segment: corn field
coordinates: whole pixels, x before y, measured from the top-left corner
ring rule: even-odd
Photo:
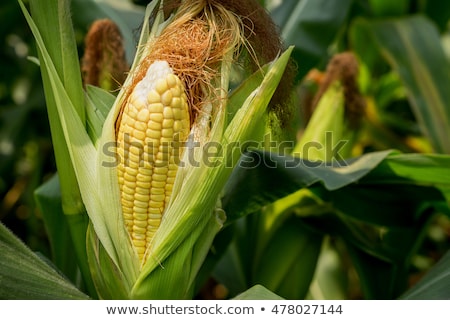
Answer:
[[[83,0],[7,0],[0,5],[2,50],[0,93],[0,299],[307,299],[316,300],[371,299],[450,299],[450,2],[427,0],[276,0],[157,0],[149,1]]]

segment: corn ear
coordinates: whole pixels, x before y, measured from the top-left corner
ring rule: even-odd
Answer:
[[[118,126],[117,138],[119,163],[117,167],[123,217],[134,246],[141,261],[159,226],[165,209],[170,200],[180,157],[184,143],[190,131],[189,110],[183,84],[165,61],[155,61],[148,69],[146,76],[136,85],[123,109]]]
[[[315,109],[308,124],[301,138],[293,151],[295,156],[299,156],[310,161],[322,161],[329,162],[335,160],[342,160],[355,155],[352,153],[360,124],[365,112],[365,100],[359,91],[358,76],[359,69],[357,58],[350,52],[343,52],[334,56],[328,64],[325,75],[320,82],[320,86],[314,100]]]

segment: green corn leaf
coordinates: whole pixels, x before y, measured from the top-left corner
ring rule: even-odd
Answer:
[[[96,235],[96,234],[91,223],[88,228],[86,241],[87,255],[89,261],[90,273],[91,271],[93,281],[97,290],[98,294],[101,299],[128,299],[130,289],[127,285],[126,279],[123,273],[111,259]]]
[[[338,164],[326,166],[316,162],[310,162],[302,159],[256,151],[251,151],[244,155],[229,180],[222,201],[229,220],[233,220],[259,210],[264,206],[284,197],[302,188],[311,186],[316,183],[323,183],[327,189],[332,190],[338,189],[346,185],[357,181],[367,174],[388,156],[392,151],[386,151],[370,154],[348,162],[349,166],[342,167]]]
[[[66,215],[71,237],[74,244],[74,250],[77,257],[78,266],[80,270],[82,277],[81,281],[82,281],[87,291],[92,298],[98,298],[90,271],[88,263],[88,259],[86,247],[86,241],[87,231],[89,223],[89,219],[87,214],[83,215]]]
[[[415,181],[418,185],[434,186],[440,190],[449,203],[450,199],[450,184],[448,178],[449,157],[445,155],[431,154],[426,155],[422,154],[391,154],[386,161],[382,162],[373,173],[366,177],[373,183],[379,183],[380,180],[389,179],[393,183],[404,183],[408,181]]]
[[[245,217],[233,223],[234,238],[228,249],[218,263],[214,271],[214,278],[226,286],[229,291],[230,295],[234,295],[255,284],[260,284],[286,299],[304,299],[314,274],[317,260],[321,247],[322,235],[306,227],[302,220],[294,214],[295,208],[288,205],[283,207],[280,200],[279,204],[265,207],[262,211]],[[307,196],[307,193],[301,193],[295,198]]]
[[[56,110],[60,116],[60,121],[64,137],[68,142],[68,151],[75,170],[79,169],[79,172],[75,171],[75,175],[83,175],[82,179],[78,178],[78,180],[86,180],[85,185],[93,187],[95,184],[94,180],[95,174],[95,167],[91,165],[86,166],[83,161],[89,162],[96,157],[96,151],[88,136],[84,127],[56,71],[55,67],[43,41],[40,33],[26,9],[20,1],[26,19],[35,37],[42,56],[41,61],[42,71],[47,73],[50,86],[54,96]],[[95,192],[86,199],[93,199],[90,201],[95,202]],[[73,127],[71,131],[67,126]]]
[[[347,165],[336,163],[327,164],[307,161],[302,159],[256,151],[251,151],[244,155],[228,182],[222,201],[229,220],[234,220],[247,214],[255,212],[263,207],[300,189],[320,183],[329,191],[337,191],[357,182],[361,187],[362,182],[377,185],[384,184],[396,186],[400,185],[425,186],[436,187],[448,199],[450,194],[447,173],[450,162],[450,157],[441,155],[399,154],[388,151],[370,153],[354,159],[346,160]]]
[[[294,59],[298,62],[298,79],[303,78],[307,73],[311,69],[326,57],[328,49],[342,27],[344,23],[352,4],[351,0],[332,1],[324,0],[303,0],[301,1],[283,1],[271,14],[275,22],[281,29],[281,34],[285,43],[296,46],[293,55]]]
[[[450,252],[447,252],[439,261],[436,265],[432,267],[424,277],[414,286],[399,298],[401,299],[416,300],[435,300],[450,299],[450,292],[449,288],[450,280]]]
[[[228,192],[223,199],[224,208],[231,220],[256,211],[278,199],[282,198],[302,188],[309,187],[312,192],[316,194],[317,207],[307,215],[299,213],[318,229],[328,232],[345,235],[349,241],[370,253],[391,261],[403,260],[407,255],[405,248],[413,242],[433,211],[438,210],[445,213],[449,211],[446,199],[449,185],[444,171],[448,170],[450,158],[446,156],[434,155],[405,155],[393,154],[389,156],[389,152],[370,154],[361,157],[355,162],[341,168],[308,166],[307,162],[297,162],[297,166],[286,167],[286,163],[296,159],[254,151],[252,153],[257,160],[265,164],[249,169],[237,168],[227,188]],[[444,174],[433,182],[423,175],[425,163],[430,176]],[[383,233],[383,241],[377,240]]]
[[[406,227],[394,227],[383,225],[375,225],[360,219],[355,219],[351,217],[357,211],[365,212],[369,206],[375,206],[381,201],[368,203],[363,209],[357,206],[351,211],[340,211],[315,217],[314,216],[303,218],[307,224],[325,233],[343,238],[358,273],[365,297],[369,299],[379,299],[385,297],[391,299],[397,297],[405,289],[410,261],[413,255],[423,240],[428,226],[432,219],[434,211],[428,208],[398,209],[390,210],[391,215],[397,214],[410,220],[410,214],[418,217]],[[384,194],[377,194],[377,199],[382,199]],[[382,278],[385,281],[383,285],[379,284]],[[387,189],[386,193],[396,191]],[[372,275],[376,273],[376,278]]]
[[[365,299],[394,299],[398,297],[400,293],[404,290],[407,271],[405,267],[406,263],[398,264],[393,264],[382,259],[377,259],[349,243],[347,243],[346,247],[348,251],[359,277],[363,295]]]
[[[108,92],[98,87],[92,86],[87,86],[86,90],[87,96],[86,113],[87,127],[87,131],[91,139],[96,147],[102,131],[103,125],[111,108],[113,105],[116,97]]]
[[[415,115],[423,133],[430,141],[437,153],[450,153],[450,104],[450,92],[447,87],[450,82],[450,62],[445,55],[438,30],[427,18],[420,16],[414,16],[406,18],[376,22],[362,21],[354,27],[359,28],[365,28],[377,43],[380,51],[392,67],[397,71],[406,87],[408,97]]]
[[[313,280],[310,287],[309,292],[306,298],[308,300],[343,300],[348,298],[348,280],[347,266],[344,261],[344,257],[340,254],[336,246],[332,244],[331,237],[326,237],[319,256],[316,269]],[[336,241],[333,238],[333,243]]]
[[[235,89],[234,89],[232,93],[228,99],[227,106],[227,124],[229,124],[234,117],[236,113],[244,103],[248,96],[260,85],[262,80],[264,76],[264,72],[267,72],[267,65],[261,70],[257,71],[251,75],[242,83]]]
[[[97,296],[95,288],[92,281],[87,260],[85,243],[86,239],[86,232],[88,224],[88,219],[87,214],[78,214],[64,215],[62,208],[62,201],[59,181],[59,177],[56,173],[55,175],[35,190],[35,199],[38,207],[42,214],[44,220],[47,233],[52,251],[52,261],[70,280],[86,290],[93,299]],[[68,255],[67,252],[75,252],[75,255]],[[79,271],[80,271],[83,278],[79,279]]]
[[[62,209],[60,187],[58,175],[56,174],[51,178],[35,190],[35,197],[36,203],[43,217],[50,244],[52,255],[52,261],[58,269],[62,271],[71,281],[75,281],[77,273],[77,263],[75,255],[68,255],[67,252],[73,252],[74,246],[70,234],[69,227]]]
[[[74,111],[81,117],[81,121],[84,122],[84,102],[76,45],[74,39],[71,23],[65,23],[64,19],[69,15],[69,5],[68,1],[39,1],[39,6],[36,1],[32,1],[30,6],[37,23],[33,23],[34,33],[40,33],[41,46],[48,47],[48,54],[55,62],[55,73],[60,77],[63,87],[66,87],[68,96],[73,102]],[[55,157],[59,173],[65,177],[61,182],[63,210],[65,214],[84,214],[85,210],[82,203],[80,194],[74,171],[63,135],[58,113],[56,109],[56,103],[49,79],[50,76],[46,69],[42,69],[42,76],[46,98],[50,127],[52,134],[52,140],[55,151]],[[18,1],[24,14],[26,10],[21,1]],[[27,18],[31,21],[31,17]]]
[[[260,285],[256,285],[241,293],[240,294],[233,298],[233,300],[282,300],[284,299],[264,287]]]
[[[275,232],[270,239],[259,259],[253,261],[252,284],[260,284],[277,294],[287,299],[304,299],[307,293],[314,274],[321,247],[322,239],[322,235],[306,228],[298,217],[292,216],[287,219]]]
[[[84,97],[81,76],[74,31],[71,22],[66,19],[70,16],[70,5],[69,1],[39,0],[41,1],[30,1],[30,7],[34,22],[42,38],[42,43],[45,47],[55,66],[56,71],[70,99],[82,122],[84,122],[85,117],[84,102]],[[51,92],[46,89],[46,95]]]
[[[232,228],[234,238],[231,242],[222,256],[215,265],[211,275],[221,283],[225,284],[228,291],[231,296],[236,295],[246,290],[249,286],[249,280],[250,268],[252,264],[252,256],[246,253],[251,252],[252,243],[247,240],[255,241],[250,237],[254,234],[248,224],[246,219],[241,219],[231,226],[229,226],[224,230]]]
[[[20,299],[24,300],[29,299],[89,299],[89,297],[82,293],[72,284],[59,273],[50,267],[47,263],[42,260],[27,247],[5,227],[0,222],[0,254],[2,258],[0,260],[0,297],[3,299]]]
[[[193,292],[198,293],[202,289],[211,277],[215,278],[214,275],[214,271],[218,263],[222,258],[229,248],[232,241],[235,229],[233,226],[228,226],[222,228],[217,234],[212,243],[205,259],[197,275],[195,287]],[[241,292],[244,290],[237,290],[234,292]],[[241,286],[245,290],[246,286]],[[234,280],[238,281],[235,277]]]

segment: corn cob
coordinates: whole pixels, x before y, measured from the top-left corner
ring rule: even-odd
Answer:
[[[135,248],[141,261],[159,226],[165,209],[169,202],[181,152],[190,130],[189,110],[183,84],[173,72],[166,61],[156,61],[150,65],[144,78],[137,84],[130,94],[124,107],[117,127],[118,175],[121,197],[122,210],[125,223]]]

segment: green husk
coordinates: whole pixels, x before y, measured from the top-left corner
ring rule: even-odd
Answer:
[[[339,81],[335,81],[326,91],[319,101],[317,107],[312,116],[305,130],[293,151],[293,155],[311,161],[329,161],[336,160],[336,157],[343,158],[349,157],[352,143],[354,139],[354,132],[348,127],[348,122],[345,118],[345,105],[344,90]],[[337,155],[332,152],[334,145],[338,143],[345,143],[344,147],[341,150],[341,154]]]

